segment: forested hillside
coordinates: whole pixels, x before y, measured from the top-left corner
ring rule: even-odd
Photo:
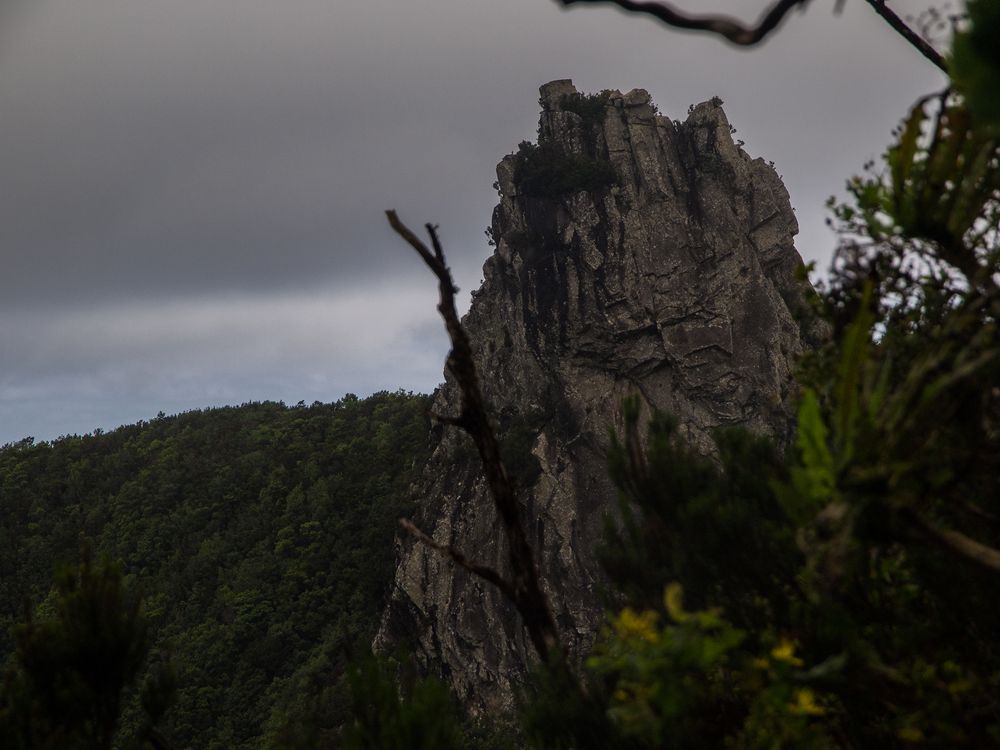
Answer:
[[[174,747],[257,747],[265,732],[274,740],[287,731],[308,728],[314,705],[323,707],[320,724],[338,721],[337,677],[352,646],[370,641],[391,574],[395,520],[407,512],[409,483],[426,458],[428,429],[426,396],[382,392],[363,400],[350,395],[335,403],[293,407],[275,403],[257,403],[163,417],[102,434],[63,438],[50,443],[23,442],[0,449],[0,664],[12,653],[10,627],[25,616],[25,601],[44,608],[56,565],[76,563],[83,537],[100,553],[123,562],[127,585],[141,587],[153,633],[153,658],[168,652],[176,668],[177,694],[163,731]],[[135,707],[126,712],[125,727],[134,719]]]

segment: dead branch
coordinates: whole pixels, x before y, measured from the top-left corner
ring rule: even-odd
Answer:
[[[972,517],[995,528],[1000,528],[1000,516],[988,512],[976,504],[966,500],[959,499],[954,502],[957,508]]]
[[[459,550],[451,545],[439,543],[419,528],[408,519],[401,518],[398,523],[402,528],[423,544],[446,555],[462,568],[496,586],[508,599],[513,599],[513,592],[510,585],[495,569],[472,562]]]
[[[400,221],[395,211],[389,210],[386,214],[390,225],[419,255],[438,279],[440,298],[437,308],[443,319],[452,345],[445,364],[459,386],[461,397],[460,415],[441,420],[458,426],[471,436],[480,455],[493,500],[507,537],[511,578],[506,580],[491,568],[470,562],[462,553],[452,547],[438,544],[408,521],[402,526],[420,541],[446,554],[464,568],[496,585],[516,608],[540,658],[547,663],[559,644],[558,631],[546,597],[541,587],[533,550],[527,539],[521,519],[515,487],[502,461],[498,440],[490,422],[480,388],[470,342],[456,311],[454,297],[456,290],[434,225],[425,225],[432,243],[433,251]]]
[[[668,25],[682,29],[708,32],[721,36],[731,43],[741,46],[752,46],[758,44],[776,28],[791,9],[797,6],[805,6],[810,0],[778,0],[763,15],[756,26],[749,27],[730,17],[719,15],[686,15],[667,3],[638,0],[557,0],[563,7],[579,3],[593,4],[603,2],[609,2],[629,12],[651,15]]]
[[[722,37],[731,43],[740,46],[753,46],[760,43],[781,24],[787,14],[795,7],[805,7],[810,0],[779,0],[771,5],[761,17],[755,26],[748,26],[730,17],[719,15],[689,15],[678,10],[668,3],[639,0],[555,0],[564,7],[581,3],[610,3],[628,12],[650,15],[670,26],[681,29],[708,32]],[[944,72],[948,73],[945,58],[885,4],[885,0],[866,0],[880,17],[927,59]]]
[[[1000,550],[983,544],[957,531],[941,528],[917,512],[911,510],[904,514],[904,518],[927,538],[940,547],[974,564],[996,572],[1000,572]]]
[[[911,28],[892,10],[886,5],[885,0],[866,0],[879,16],[904,39],[927,59],[944,73],[948,74],[947,64],[943,56],[919,34]]]

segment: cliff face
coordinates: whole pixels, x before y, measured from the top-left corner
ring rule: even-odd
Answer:
[[[615,497],[604,468],[608,428],[617,426],[620,399],[635,392],[648,405],[674,413],[688,439],[706,453],[712,449],[708,431],[722,425],[740,425],[785,440],[790,429],[791,365],[804,340],[791,309],[800,304],[801,289],[793,274],[801,262],[792,242],[798,227],[785,188],[771,166],[739,149],[718,100],[694,106],[683,123],[658,115],[645,90],[582,98],[567,80],[543,85],[539,144],[502,159],[497,169],[500,199],[491,224],[497,250],[485,263],[483,283],[464,322],[473,340],[484,393],[494,409],[508,463],[524,488],[525,519],[566,647],[578,655],[592,643],[601,618],[596,596],[600,573],[592,553]],[[514,612],[496,590],[421,545],[402,540],[394,588],[375,646],[406,644],[449,679],[462,700],[475,711],[506,706],[533,654]],[[424,506],[417,522],[438,541],[451,543],[475,559],[504,570],[504,544],[472,444],[454,428],[437,428],[435,451],[416,490]],[[436,393],[435,413],[457,413],[457,388],[448,381]]]

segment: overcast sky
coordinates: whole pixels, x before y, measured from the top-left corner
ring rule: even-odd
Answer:
[[[816,0],[760,48],[748,51],[600,6],[562,10],[551,0],[0,0],[0,444],[30,435],[45,440],[194,408],[259,400],[310,401],[398,388],[429,392],[440,380],[446,340],[435,314],[435,282],[385,225],[383,210],[395,207],[410,225],[437,222],[464,293],[480,281],[497,161],[536,132],[538,85],[555,78],[572,78],[580,90],[647,88],[663,113],[682,120],[689,105],[718,95],[750,154],[774,161],[790,192],[802,229],[796,244],[805,257],[826,265],[834,242],[824,226],[824,200],[888,143],[891,130],[916,96],[940,87],[944,79],[858,0],[847,0],[844,15],[834,18],[831,1]],[[698,11],[711,6],[752,20],[764,0],[687,0]],[[916,13],[926,2],[894,0],[899,13]]]

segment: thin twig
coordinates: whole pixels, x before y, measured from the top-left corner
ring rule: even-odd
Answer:
[[[460,416],[443,418],[444,422],[459,426],[472,437],[481,458],[494,503],[507,537],[511,579],[504,579],[492,569],[471,563],[454,548],[442,549],[458,563],[457,553],[465,562],[459,564],[498,586],[516,608],[540,658],[547,663],[559,644],[558,631],[547,598],[542,590],[533,551],[523,527],[515,487],[502,461],[498,440],[490,422],[484,400],[481,393],[470,341],[460,321],[455,306],[455,287],[434,225],[425,224],[433,249],[429,248],[400,221],[394,210],[385,212],[390,225],[420,256],[438,279],[440,300],[437,308],[444,321],[452,346],[447,359],[447,367],[458,385],[461,396]],[[427,535],[421,533],[420,539],[426,543]],[[441,550],[440,546],[434,543],[433,548]]]

